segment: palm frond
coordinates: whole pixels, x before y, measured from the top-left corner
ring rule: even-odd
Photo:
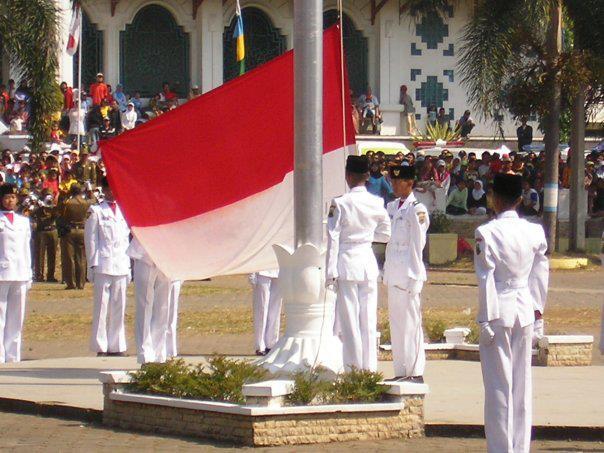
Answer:
[[[408,13],[409,16],[416,20],[418,20],[424,17],[432,15],[438,15],[443,18],[447,17],[451,3],[449,0],[406,0],[401,6],[401,12]]]
[[[37,149],[48,137],[50,126],[51,115],[60,108],[60,101],[59,90],[56,78],[58,68],[59,32],[59,16],[60,12],[54,0],[5,0],[0,2],[0,33],[5,49],[9,55],[11,63],[16,70],[20,82],[28,87],[31,95],[30,102],[31,110],[29,128],[32,138],[32,145]]]

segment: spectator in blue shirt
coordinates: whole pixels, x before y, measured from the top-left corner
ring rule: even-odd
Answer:
[[[377,162],[372,162],[370,169],[370,175],[369,179],[366,184],[367,190],[371,193],[383,199],[385,205],[390,201],[395,198],[391,184],[388,182],[380,170],[380,164]]]

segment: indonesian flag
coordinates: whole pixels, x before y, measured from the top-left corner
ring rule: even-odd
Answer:
[[[72,13],[72,17],[69,29],[69,34],[68,38],[66,51],[68,55],[73,56],[77,52],[79,43],[81,28],[81,11],[80,6],[78,1],[74,5]]]
[[[271,245],[276,244],[293,246],[294,89],[293,50],[137,128],[100,144],[112,189],[133,232],[159,268],[169,277],[180,279],[200,279],[213,276],[253,272],[278,267]],[[339,28],[333,27],[324,33],[323,142],[324,215],[327,214],[331,199],[345,192],[344,171],[346,156],[354,150],[354,136],[347,80],[342,77]]]

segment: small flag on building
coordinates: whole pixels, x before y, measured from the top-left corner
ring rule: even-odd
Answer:
[[[236,60],[239,64],[239,71],[240,75],[245,74],[245,53],[244,34],[244,30],[241,9],[239,0],[237,0],[236,7],[236,24],[234,32],[234,38],[236,41]]]
[[[68,55],[72,56],[76,53],[78,49],[80,36],[81,32],[81,8],[79,2],[74,2],[72,17],[69,29],[69,34],[66,51]]]

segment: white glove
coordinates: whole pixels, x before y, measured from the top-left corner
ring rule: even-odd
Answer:
[[[544,335],[544,321],[542,317],[541,319],[535,320],[534,324],[533,335],[533,336],[538,338],[539,339],[543,337]]]
[[[419,280],[409,279],[408,290],[409,293],[413,296],[414,296],[421,293],[423,286],[423,281]]]
[[[488,345],[492,343],[494,341],[495,333],[491,327],[489,322],[481,322],[480,325],[480,339],[479,341],[483,342]]]
[[[327,279],[325,285],[326,289],[329,289],[335,292],[337,292],[338,288],[337,279],[335,278],[330,278],[332,279]]]

